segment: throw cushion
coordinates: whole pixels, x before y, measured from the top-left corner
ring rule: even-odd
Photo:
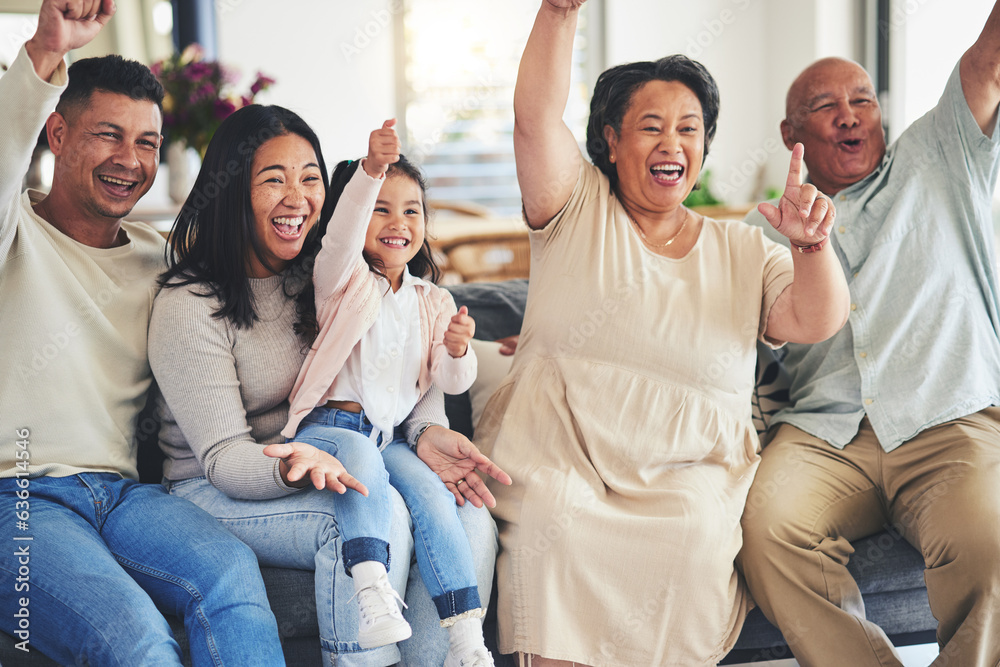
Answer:
[[[790,403],[789,397],[790,377],[781,362],[784,356],[784,349],[774,350],[758,341],[757,348],[756,382],[751,399],[753,425],[762,441],[762,445],[766,444],[765,435],[775,414]]]
[[[471,344],[478,358],[478,376],[469,391],[472,412],[471,419],[473,426],[477,425],[480,417],[486,404],[493,393],[507,374],[512,364],[513,356],[505,356],[500,354],[500,344],[494,341],[483,341],[473,339]]]

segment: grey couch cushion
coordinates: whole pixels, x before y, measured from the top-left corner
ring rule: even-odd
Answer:
[[[528,286],[528,280],[512,280],[496,283],[470,283],[447,286],[448,291],[452,294],[458,307],[465,305],[476,322],[475,338],[482,340],[494,340],[518,334],[520,330],[525,308]]]

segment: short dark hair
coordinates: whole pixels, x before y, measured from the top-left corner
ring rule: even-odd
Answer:
[[[701,103],[705,128],[704,151],[703,160],[708,154],[710,145],[716,133],[720,101],[718,86],[708,70],[700,63],[677,53],[654,61],[643,61],[624,64],[606,70],[598,78],[591,101],[591,109],[587,131],[587,149],[592,161],[609,179],[613,188],[617,188],[617,172],[615,166],[610,162],[608,145],[604,135],[604,126],[611,126],[616,133],[620,133],[623,118],[631,103],[633,95],[641,86],[650,81],[680,82],[692,90]]]
[[[201,296],[218,298],[221,304],[213,316],[228,319],[237,327],[251,327],[257,318],[247,267],[252,252],[270,270],[257,234],[251,198],[251,167],[257,151],[267,140],[293,133],[309,142],[315,153],[325,189],[328,185],[327,171],[317,135],[305,121],[292,111],[279,106],[249,105],[238,110],[225,119],[211,139],[193,188],[174,223],[170,236],[171,247],[167,251],[168,270],[158,279],[162,287],[174,287],[198,284],[207,288]],[[286,295],[292,296],[302,290],[301,273],[317,250],[332,209],[324,205],[317,223],[307,235],[299,254],[284,271]]]
[[[296,331],[305,342],[311,344],[318,333],[319,326],[316,316],[313,287],[311,282],[298,296],[297,301],[298,320],[296,324]],[[344,160],[336,166],[330,178],[330,183],[324,207],[326,220],[329,220],[346,186],[354,176],[361,164],[361,160]],[[423,243],[415,256],[406,264],[411,275],[429,280],[435,283],[440,279],[440,270],[434,259],[426,231]],[[385,178],[402,177],[410,178],[420,189],[422,197],[422,208],[426,227],[429,217],[426,192],[427,186],[420,169],[401,154],[399,160],[389,166]],[[363,257],[372,272],[384,276],[384,268],[379,260],[371,256],[365,251]]]
[[[64,115],[73,109],[87,104],[95,90],[124,95],[136,101],[150,101],[155,103],[162,113],[164,90],[160,82],[147,66],[141,63],[114,54],[101,57],[87,58],[76,61],[68,68],[68,83],[60,98],[55,110]]]

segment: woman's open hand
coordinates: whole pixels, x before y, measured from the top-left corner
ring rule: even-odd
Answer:
[[[382,127],[372,132],[370,136],[368,154],[363,166],[367,174],[373,178],[381,178],[386,172],[390,164],[398,162],[401,152],[401,144],[397,133],[395,129],[396,119],[390,119],[385,121]]]
[[[790,166],[784,192],[777,206],[762,202],[757,208],[776,230],[798,246],[807,246],[818,243],[828,236],[835,217],[835,208],[830,198],[819,192],[813,184],[802,184],[802,175],[804,148],[800,142],[793,147]]]
[[[340,494],[345,493],[349,487],[367,497],[369,491],[362,483],[349,474],[339,460],[330,454],[308,444],[294,442],[267,445],[262,451],[267,456],[280,459],[279,468],[283,481],[290,486],[301,488],[307,486],[310,482],[319,490],[326,488]]]
[[[461,434],[438,425],[427,427],[417,442],[416,453],[442,480],[455,497],[458,505],[462,506],[467,498],[475,507],[482,507],[484,503],[489,507],[495,507],[496,503],[495,498],[475,471],[479,470],[506,485],[512,484],[510,477],[486,456],[467,438]]]

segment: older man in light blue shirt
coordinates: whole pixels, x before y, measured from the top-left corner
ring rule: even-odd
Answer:
[[[790,345],[785,362],[791,376],[791,407],[779,412],[743,517],[745,546],[739,559],[753,595],[768,618],[783,630],[795,655],[804,665],[900,665],[899,659],[882,630],[865,619],[860,594],[846,567],[852,541],[892,524],[924,554],[929,601],[939,624],[940,664],[995,666],[1000,660],[1000,410],[1000,362],[1000,322],[991,205],[1000,159],[997,107],[1000,99],[1000,2],[981,35],[955,69],[937,106],[909,128],[886,150],[879,106],[868,74],[854,62],[822,59],[805,70],[790,88],[782,134],[788,148],[802,141],[811,181],[837,205],[837,215],[827,251],[836,253],[850,285],[851,309],[848,325],[828,341],[811,346]],[[806,635],[791,631],[804,617],[823,631]]]

